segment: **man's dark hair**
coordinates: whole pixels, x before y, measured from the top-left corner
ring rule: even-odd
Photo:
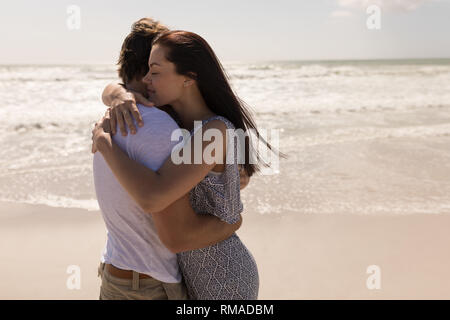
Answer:
[[[119,59],[117,64],[119,65],[118,74],[122,81],[126,84],[134,79],[141,80],[148,72],[148,61],[152,45],[152,42],[157,35],[169,31],[168,28],[156,21],[150,18],[142,18],[133,24],[130,34],[125,39],[122,46]]]

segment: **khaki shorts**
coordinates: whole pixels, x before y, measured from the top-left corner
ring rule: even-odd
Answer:
[[[134,284],[132,279],[125,279],[114,277],[104,268],[105,264],[101,262],[98,271],[102,281],[99,299],[102,300],[187,300],[189,299],[184,281],[180,283],[165,283],[153,278],[136,279]]]

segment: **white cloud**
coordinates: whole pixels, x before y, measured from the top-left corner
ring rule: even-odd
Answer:
[[[362,9],[364,10],[371,5],[375,5],[379,6],[382,10],[394,12],[399,12],[412,11],[416,9],[426,2],[430,2],[435,0],[338,0],[338,5],[344,8],[353,9]]]

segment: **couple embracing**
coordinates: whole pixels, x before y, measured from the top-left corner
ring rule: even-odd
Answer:
[[[107,230],[107,240],[98,271],[102,281],[100,292],[100,300],[131,299],[196,299],[231,300],[237,299],[254,300],[258,298],[259,282],[258,269],[254,258],[235,232],[241,225],[243,206],[239,192],[259,169],[257,164],[250,163],[249,147],[244,149],[244,161],[238,161],[239,153],[235,139],[227,138],[227,130],[257,130],[254,120],[242,101],[233,92],[221,64],[207,42],[197,34],[184,31],[170,31],[154,19],[144,18],[133,24],[131,32],[123,42],[119,62],[119,75],[124,83],[108,85],[103,93],[103,102],[110,107],[92,130],[93,173],[97,198]],[[214,161],[194,161],[195,152],[208,150],[212,143],[203,137],[203,133],[211,129],[221,133],[223,144],[212,152]],[[190,133],[181,152],[193,159],[179,164],[172,155],[181,153],[176,147],[181,142],[173,139],[173,133],[182,129]]]

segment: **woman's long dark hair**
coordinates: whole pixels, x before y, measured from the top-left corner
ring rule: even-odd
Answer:
[[[233,123],[236,129],[241,129],[245,132],[251,128],[256,135],[271,151],[275,153],[274,148],[260,136],[250,112],[243,101],[234,93],[229,83],[229,79],[223,67],[210,46],[202,37],[194,33],[180,30],[166,32],[161,34],[153,40],[152,46],[158,44],[168,49],[165,58],[176,66],[176,73],[187,76],[195,80],[208,108],[216,114],[225,117]],[[258,163],[254,164],[250,163],[249,142],[247,138],[245,140],[245,162],[244,167],[249,177],[260,170]],[[255,152],[257,160],[261,160],[259,153]],[[286,158],[286,155],[276,152],[281,157]],[[264,166],[269,167],[268,163],[263,163]]]

